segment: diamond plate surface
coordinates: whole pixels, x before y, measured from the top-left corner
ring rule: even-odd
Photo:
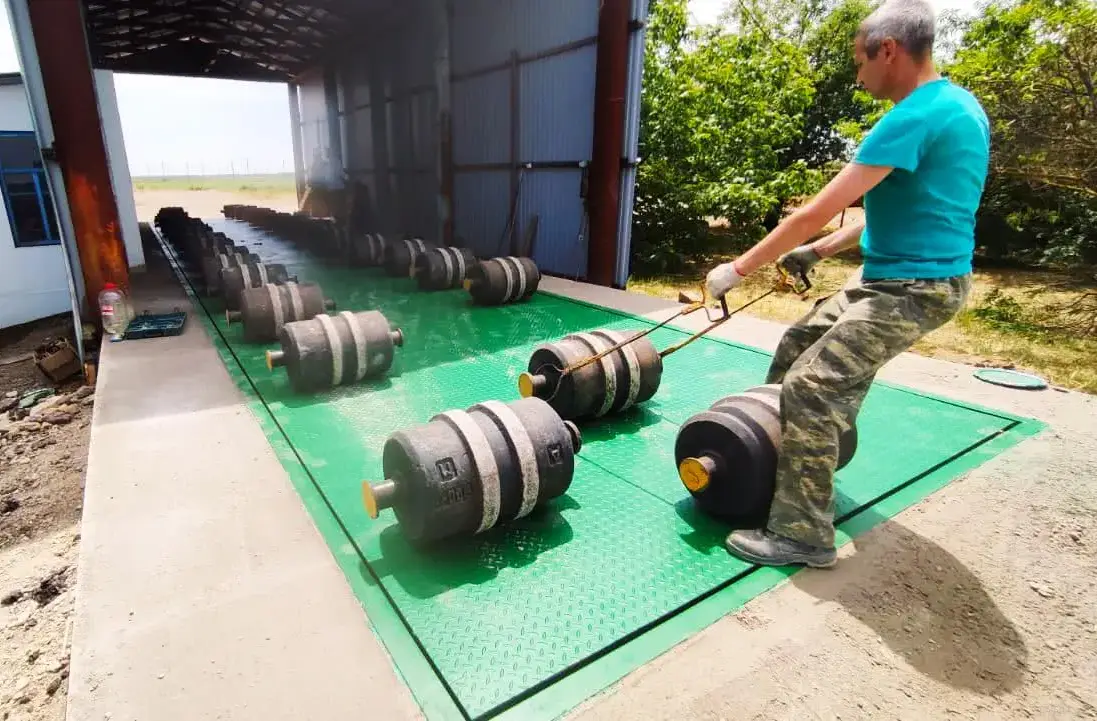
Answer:
[[[207,221],[270,262],[282,262],[303,281],[317,281],[342,310],[378,309],[406,335],[388,377],[310,396],[294,395],[282,370],[269,372],[263,357],[268,346],[243,344],[239,326],[226,326],[218,304],[205,300],[238,362],[303,461],[362,556],[383,585],[465,712],[472,717],[482,716],[562,674],[749,569],[722,550],[726,529],[696,513],[674,470],[673,445],[679,424],[717,398],[763,382],[768,355],[705,338],[666,359],[661,389],[650,402],[626,415],[583,426],[584,443],[570,493],[517,523],[425,555],[404,543],[391,511],[371,522],[361,508],[360,481],[380,480],[382,444],[391,432],[421,423],[442,410],[467,407],[488,398],[516,400],[516,380],[536,344],[594,328],[642,329],[644,321],[544,294],[525,304],[499,308],[474,308],[463,291],[418,292],[410,279],[384,277],[379,270],[339,268],[310,257],[275,237],[233,220]],[[874,386],[862,411],[860,452],[839,477],[839,513],[862,505],[1010,424],[1007,419],[890,387]],[[651,334],[658,349],[685,338],[684,332],[665,327]],[[309,512],[328,514],[327,506],[312,504]]]

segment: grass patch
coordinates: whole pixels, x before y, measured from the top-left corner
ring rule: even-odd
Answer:
[[[283,174],[191,176],[139,177],[133,179],[134,189],[138,191],[160,190],[167,191],[216,191],[237,193],[261,196],[271,196],[296,192],[296,182],[293,173]]]
[[[911,351],[927,356],[969,363],[981,362],[1004,367],[1012,367],[1045,376],[1054,385],[1097,394],[1097,339],[1054,328],[1063,320],[1060,309],[1093,288],[1065,285],[1065,277],[1052,273],[1017,270],[993,270],[975,272],[973,294],[966,308],[952,321],[915,344]],[[775,294],[752,306],[747,312],[755,316],[790,324],[808,311],[815,300],[839,289],[860,263],[855,257],[840,257],[818,263],[812,275],[813,288],[805,301],[792,294]],[[628,289],[667,299],[676,299],[681,290],[697,297],[704,275],[698,274],[629,279]],[[729,306],[734,308],[764,292],[775,278],[772,270],[755,274],[728,295]]]

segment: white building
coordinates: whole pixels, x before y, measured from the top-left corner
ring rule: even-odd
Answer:
[[[0,194],[3,200],[5,217],[0,223],[0,329],[61,313],[71,312],[73,304],[69,272],[37,140],[26,91],[20,73],[0,74]],[[110,165],[113,188],[117,201],[128,262],[131,268],[143,267],[144,262],[129,171],[125,151],[112,74],[106,71],[95,71],[96,89]]]

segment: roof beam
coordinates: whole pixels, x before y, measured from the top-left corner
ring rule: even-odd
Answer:
[[[345,47],[350,42],[354,24],[376,14],[370,0],[83,0],[91,53],[97,67],[128,72],[152,72],[160,74],[208,75],[216,65],[232,62],[235,69],[253,75],[281,74],[280,79],[288,81],[310,66],[327,62],[335,48]],[[169,48],[186,50],[169,54]]]

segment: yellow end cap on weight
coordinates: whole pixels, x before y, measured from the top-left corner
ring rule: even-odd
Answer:
[[[686,458],[679,465],[679,474],[680,478],[687,489],[693,492],[698,492],[703,490],[709,485],[710,479],[709,471],[699,459],[695,458]]]
[[[265,353],[265,361],[269,371],[273,372],[273,368],[271,352],[269,349]]]
[[[527,371],[520,374],[518,381],[518,387],[520,395],[524,398],[531,398],[534,394],[534,384],[531,376]]]
[[[471,289],[472,285],[472,281],[469,279],[465,279],[463,282],[463,287],[466,291]]]
[[[367,480],[362,483],[362,492],[364,508],[371,519],[377,519],[379,515],[376,499],[373,493],[372,486]]]

